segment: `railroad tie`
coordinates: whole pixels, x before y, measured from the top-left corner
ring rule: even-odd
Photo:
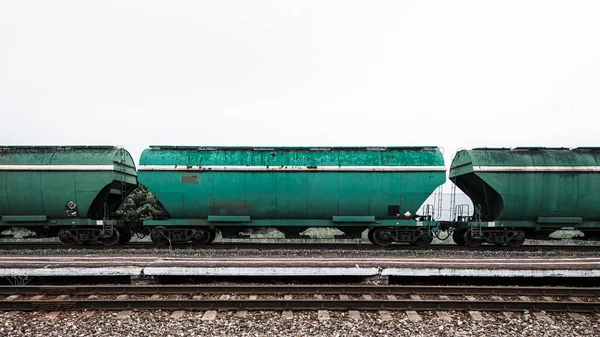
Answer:
[[[391,301],[396,301],[397,299],[398,298],[394,295],[393,294],[389,294],[388,296],[387,294],[387,299]]]
[[[465,298],[469,301],[477,301],[477,300],[474,296],[468,295],[466,295]]]
[[[209,310],[205,312],[201,319],[201,320],[206,321],[211,321],[215,320],[217,315],[217,311],[215,310]]]
[[[171,316],[172,319],[179,319],[184,317],[185,311],[179,310],[178,311],[174,311]]]
[[[155,294],[151,296],[150,299],[155,300],[156,300],[160,299],[160,295],[159,294]]]
[[[98,296],[94,295],[90,295],[85,299],[90,300],[97,300],[98,298]]]
[[[241,318],[246,318],[248,314],[248,311],[246,310],[241,310],[236,312],[235,316]]]
[[[8,301],[13,301],[18,299],[19,297],[19,295],[17,294],[13,295],[11,295],[6,298],[5,300]]]
[[[282,318],[287,319],[288,319],[288,320],[293,318],[293,314],[292,311],[287,310],[282,312]]]
[[[441,295],[439,296],[441,300],[445,301],[449,301],[450,299],[450,297],[446,295]]]
[[[573,302],[582,302],[581,298],[577,297],[569,297],[569,300]]]
[[[379,311],[380,317],[382,321],[388,321],[392,320],[391,312],[382,310],[383,311]]]
[[[326,310],[318,310],[318,320],[328,320],[330,319],[329,312]]]
[[[222,295],[221,295],[219,299],[225,301],[225,300],[229,300],[231,297],[232,296],[228,294],[224,294]]]
[[[354,320],[359,320],[361,319],[361,315],[359,311],[355,310],[350,310],[349,313],[349,317]]]
[[[118,296],[117,295],[117,300],[124,301],[122,300],[127,300],[128,296],[127,294],[122,294]]]
[[[286,294],[288,295],[284,295],[284,300],[292,300],[293,296],[290,294]]]
[[[202,295],[195,295],[191,298],[194,300],[200,300],[202,299]]]
[[[555,300],[551,297],[547,296],[543,296],[542,298],[544,301],[551,302]]]
[[[550,324],[552,324],[555,322],[544,312],[533,312],[533,314],[538,320],[546,322]]]
[[[55,300],[59,301],[66,300],[66,298],[69,296],[65,294],[61,295],[60,295],[55,298]]]
[[[314,294],[314,298],[318,300],[322,300],[323,298],[324,297],[320,294]]]
[[[525,302],[530,302],[531,300],[531,298],[527,296],[519,296],[519,299]]]
[[[444,311],[437,311],[437,316],[442,320],[448,322],[452,321],[452,319],[449,313]]]
[[[340,294],[339,296],[340,300],[349,300],[349,296],[345,294]]]
[[[485,321],[485,319],[482,315],[481,312],[477,311],[469,311],[469,314],[473,320],[478,321]]]
[[[416,322],[421,322],[422,320],[421,316],[415,311],[409,310],[411,311],[406,311],[406,313],[408,317],[409,321]]]
[[[257,295],[249,295],[249,298],[247,299],[252,300],[257,300]]]
[[[31,300],[42,300],[44,297],[44,295],[36,295],[32,297]]]
[[[362,296],[364,300],[373,300],[372,296],[369,294],[363,294]]]
[[[578,313],[573,313],[569,312],[568,315],[573,319],[577,321],[578,321],[582,322],[587,321],[586,317]]]
[[[504,301],[504,299],[502,297],[498,296],[491,296],[492,300],[497,301]]]
[[[421,295],[415,294],[411,294],[410,296],[412,300],[419,301],[420,301],[423,299],[419,296]]]

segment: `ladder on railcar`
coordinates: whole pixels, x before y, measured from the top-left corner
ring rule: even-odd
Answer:
[[[438,220],[442,217],[443,209],[443,185],[440,185],[434,192],[434,206],[433,204],[434,211],[434,215],[435,215],[433,220]]]
[[[450,184],[452,184],[450,196],[450,216],[451,216],[450,220],[453,221],[457,221],[457,214],[458,210],[456,207],[456,188],[457,188],[456,184],[452,183]]]
[[[102,226],[102,238],[110,238],[114,235],[115,227],[112,221],[106,221],[110,219],[110,216],[107,203],[104,203],[104,214]],[[119,173],[123,175],[119,182],[120,184],[119,188],[121,196],[121,202],[125,202],[124,201],[127,195],[127,185],[124,177],[124,172],[120,172],[116,171],[116,166],[115,169],[115,173]],[[114,164],[119,164],[125,166],[125,152],[121,148],[119,152],[120,156],[120,161],[116,162],[116,160]]]
[[[113,233],[114,229],[112,223],[113,222],[108,221],[108,207],[107,203],[104,203],[104,215],[102,225],[102,237],[105,238],[109,238],[113,236]]]

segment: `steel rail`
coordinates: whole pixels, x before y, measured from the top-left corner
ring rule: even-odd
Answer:
[[[271,294],[275,295],[288,294],[346,294],[350,295],[363,294],[396,294],[447,295],[499,295],[508,296],[513,295],[536,296],[561,296],[600,297],[600,287],[527,287],[505,286],[441,286],[419,285],[89,285],[45,286],[27,285],[25,286],[0,286],[0,295],[119,295],[123,294],[134,295],[145,295],[162,294],[166,295],[185,294]]]
[[[517,311],[532,310],[539,311],[600,312],[600,302],[573,302],[551,301],[547,302],[535,301],[491,301],[439,300],[327,300],[323,299],[293,300],[198,300],[194,299],[162,300],[133,300],[102,300],[74,299],[72,300],[22,300],[0,301],[0,310],[35,311],[97,310],[129,310],[133,309],[142,310],[212,310],[216,309],[229,310],[315,310],[323,309],[332,310],[469,310],[492,311]]]

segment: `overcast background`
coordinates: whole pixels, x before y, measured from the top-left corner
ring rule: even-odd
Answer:
[[[456,149],[484,146],[598,146],[600,104],[600,2],[596,1],[253,1],[118,1],[0,1],[0,144],[114,144],[126,146],[137,161],[142,150],[150,144],[275,146],[436,145],[445,149],[447,167]]]

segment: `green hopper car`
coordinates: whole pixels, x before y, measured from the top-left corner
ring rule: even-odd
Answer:
[[[471,150],[464,150],[457,153],[451,165],[449,178],[472,199],[475,209],[473,216],[469,218],[455,219],[464,226],[455,225],[455,242],[477,246],[484,242],[520,246],[526,238],[547,239],[552,232],[562,229],[576,229],[582,231],[588,239],[598,239],[600,235],[600,157],[600,148],[519,148],[509,149],[478,148]]]
[[[137,173],[133,159],[125,149],[109,146],[0,146],[0,230],[17,227],[24,228],[35,232],[38,237],[58,236],[61,241],[67,244],[94,242],[99,241],[109,245],[126,239],[130,233],[123,227],[119,230],[119,222],[111,219],[111,213],[117,209],[125,196],[137,186]]]
[[[235,237],[248,227],[266,227],[279,229],[287,238],[297,238],[309,227],[337,227],[349,238],[359,238],[364,230],[370,229],[369,238],[375,243],[385,245],[397,241],[425,244],[431,241],[430,228],[434,223],[431,218],[414,219],[414,215],[422,204],[446,178],[443,157],[438,147],[339,147],[317,148],[295,147],[256,148],[248,147],[208,147],[152,146],[142,153],[139,168],[139,179],[159,200],[169,215],[169,219],[144,221],[144,226],[152,229],[151,238],[156,242],[191,242],[204,245],[214,239],[215,231],[219,230],[224,237]]]

